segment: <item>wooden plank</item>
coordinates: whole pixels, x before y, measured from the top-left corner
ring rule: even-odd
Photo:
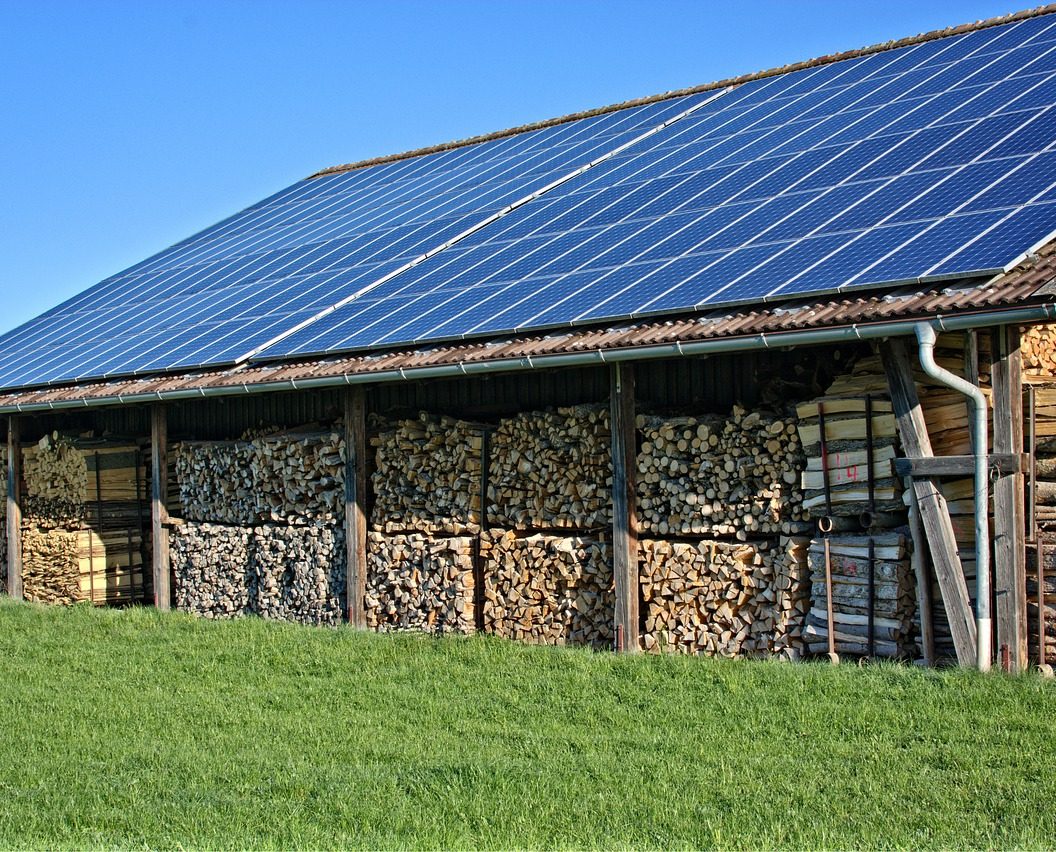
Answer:
[[[167,612],[171,606],[170,565],[167,501],[168,489],[167,432],[167,412],[163,404],[155,404],[151,410],[152,482],[151,507],[152,525],[153,581],[155,608]]]
[[[993,487],[995,636],[997,650],[1008,647],[1011,672],[1024,672],[1028,665],[1024,480],[1019,470],[1000,473]],[[995,452],[1017,455],[1023,452],[1022,365],[1019,327],[1008,326],[992,330],[994,360],[992,365],[994,446]]]
[[[934,456],[927,458],[900,458],[895,460],[894,465],[896,474],[903,477],[908,476],[925,477],[974,476],[974,457],[970,455],[952,455],[950,456]],[[1006,453],[993,453],[988,458],[988,466],[992,473],[1009,474],[1021,473],[1025,469],[1028,462],[1022,454]]]
[[[7,519],[7,587],[9,596],[16,600],[23,600],[22,568],[21,509],[21,486],[22,460],[20,434],[20,419],[13,415],[8,418]]]
[[[615,591],[616,597],[615,620],[618,649],[627,652],[637,652],[640,647],[639,624],[639,605],[640,587],[638,571],[638,542],[636,500],[637,449],[636,444],[634,367],[628,364],[616,364],[611,367],[610,380],[611,432],[613,476],[612,494],[613,506],[613,547]]]
[[[366,509],[367,487],[367,463],[368,441],[366,431],[366,403],[364,389],[359,385],[346,390],[344,397],[344,420],[346,457],[345,484],[346,576],[346,610],[349,623],[360,630],[367,627],[365,604],[367,561],[367,518]]]
[[[914,478],[912,483],[921,522],[937,577],[959,664],[963,666],[974,666],[976,659],[976,629],[952,523],[945,499],[934,481],[928,478]],[[904,339],[888,339],[881,344],[880,349],[902,444],[908,456],[914,458],[932,457],[933,453],[916,390],[908,348]],[[914,546],[923,547],[924,542],[916,541]]]
[[[924,546],[925,538],[912,482],[906,479],[905,486],[910,497],[909,510],[909,530],[914,543],[911,561],[916,580],[917,600],[921,629],[921,647],[925,666],[934,666],[936,661],[932,610],[931,581],[926,562]]]

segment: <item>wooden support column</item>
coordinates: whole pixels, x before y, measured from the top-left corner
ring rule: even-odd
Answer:
[[[22,461],[19,418],[13,415],[8,418],[8,429],[7,444],[8,452],[7,475],[7,585],[8,595],[15,600],[23,600],[22,570],[21,505],[21,487]]]
[[[637,452],[635,413],[635,385],[633,364],[616,364],[611,367],[610,386],[612,461],[613,559],[616,602],[615,615],[617,650],[632,653],[640,650],[639,605],[638,535],[636,509],[636,486]]]
[[[1024,480],[1022,472],[1001,472],[993,486],[995,631],[999,660],[1002,647],[1008,646],[1011,672],[1023,672],[1028,667]],[[1023,420],[1020,333],[1017,326],[992,329],[993,364],[992,369],[993,402],[994,452],[1017,455],[1023,453]]]
[[[361,385],[346,389],[344,400],[344,422],[346,458],[345,469],[346,590],[346,610],[349,623],[359,629],[366,629],[365,599],[367,562],[366,554],[367,536],[366,497],[367,493],[367,460],[368,444],[366,432],[366,413],[365,394]]]
[[[935,569],[959,664],[967,667],[974,666],[976,659],[976,628],[948,506],[935,481],[929,478],[913,477],[912,484],[916,505]],[[881,344],[880,350],[886,374],[899,433],[904,450],[908,456],[915,458],[932,457],[933,453],[916,390],[907,343],[901,339],[890,339]],[[923,542],[915,542],[915,546],[921,547]]]
[[[154,601],[157,610],[168,611],[171,606],[170,569],[167,499],[168,491],[167,424],[167,412],[162,404],[156,404],[151,409],[152,485],[151,503]]]

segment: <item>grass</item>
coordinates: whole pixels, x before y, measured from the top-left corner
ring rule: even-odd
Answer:
[[[51,609],[0,602],[0,847],[730,847],[1048,847],[1056,843],[1056,686],[1035,678],[924,671],[891,666],[839,667],[672,658],[624,658],[575,650],[522,647],[487,638],[383,636],[266,623],[255,619],[218,623],[142,610]]]

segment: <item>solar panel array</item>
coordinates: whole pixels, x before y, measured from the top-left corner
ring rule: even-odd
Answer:
[[[526,331],[941,278],[989,274],[1004,269],[1056,232],[1056,17],[1048,15],[745,83],[726,92],[681,97],[448,151],[303,181],[93,288],[0,339],[0,387],[10,387],[232,362],[251,353],[269,359]],[[607,154],[612,155],[557,186],[551,184]],[[551,187],[512,211],[508,206]]]

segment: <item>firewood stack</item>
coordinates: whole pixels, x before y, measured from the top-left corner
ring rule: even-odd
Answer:
[[[484,621],[487,632],[502,637],[535,644],[575,644],[604,648],[612,645],[615,602],[611,549],[605,542],[588,536],[521,535],[513,531],[491,530],[481,535],[481,555],[484,562]]]
[[[299,433],[295,432],[272,434],[256,438],[252,443],[251,469],[257,514],[268,521],[299,524],[311,520],[331,523],[343,517],[345,454],[343,435],[336,431]]]
[[[376,458],[373,486],[375,501],[372,516],[372,529],[383,532],[425,532],[454,535],[475,534],[481,527],[481,465],[483,438],[481,427],[448,417],[439,418],[424,413],[418,418],[391,422],[377,421],[378,434],[371,439]]]
[[[319,525],[264,525],[245,527],[215,524],[186,523],[174,527],[170,534],[170,558],[174,574],[177,609],[212,618],[228,618],[253,613],[266,618],[314,625],[339,623],[342,616],[345,587],[344,537],[341,530]]]
[[[31,527],[24,529],[22,536],[23,560],[22,578],[25,600],[48,604],[70,605],[82,599],[80,589],[80,562],[79,533],[54,529],[40,530]]]
[[[869,559],[870,540],[873,547],[873,651],[875,656],[890,657],[915,656],[914,623],[916,615],[916,592],[913,572],[909,562],[906,539],[898,532],[870,536],[839,535],[829,538],[829,560],[832,583],[832,603],[836,652],[858,655],[869,653],[870,570]],[[823,653],[828,651],[828,598],[826,586],[825,539],[817,538],[810,542],[809,557],[812,585],[811,607],[804,635],[810,652]]]
[[[797,659],[802,649],[801,636],[809,603],[810,585],[805,558],[806,539],[784,537],[773,545],[768,542],[749,544],[705,540],[693,543],[647,540],[640,542],[640,573],[645,622],[643,645],[646,651],[676,652],[714,656],[762,656],[781,655]]]
[[[808,531],[801,490],[797,487],[804,460],[794,420],[773,414],[764,414],[735,407],[730,417],[697,417],[662,418],[640,415],[636,421],[642,440],[638,461],[639,529],[644,533],[660,536],[678,535],[734,536],[741,541],[753,537]]]
[[[892,462],[897,453],[896,425],[890,401],[868,391],[862,396],[832,396],[831,387],[827,396],[798,405],[799,435],[806,450],[807,460],[801,484],[805,494],[804,505],[814,517],[835,516],[858,517],[868,511],[894,513],[903,511],[901,482],[893,475]],[[873,487],[872,504],[869,491],[870,463],[872,467]],[[862,387],[871,388],[876,384],[867,380]],[[843,391],[850,389],[844,381],[840,386]]]
[[[366,612],[368,626],[379,631],[410,630],[441,633],[446,632],[469,633],[475,629],[474,594],[474,540],[468,537],[430,537],[418,534],[389,534],[372,531],[368,535],[368,562]]]
[[[607,528],[611,522],[611,439],[608,407],[584,405],[557,409],[551,412],[530,412],[502,420],[491,438],[487,512],[489,525],[506,529],[529,530],[589,530]]]
[[[203,523],[187,523],[171,528],[170,533],[170,559],[174,577],[176,609],[210,618],[229,618],[252,613],[252,603],[256,598],[256,578],[250,558],[251,528]]]
[[[185,520],[209,523],[223,523],[235,525],[252,525],[258,518],[256,485],[253,474],[254,445],[249,441],[228,441],[224,442],[184,442],[174,448],[176,456],[176,475],[180,491],[181,515]]]
[[[24,515],[41,528],[77,528],[84,516],[87,499],[87,467],[85,458],[70,439],[54,433],[41,438],[37,445],[23,449],[23,476],[25,487],[22,504]]]
[[[1056,325],[1040,324],[1023,327],[1021,334],[1021,352],[1024,376],[1028,382],[1035,378],[1050,379],[1056,375]]]

